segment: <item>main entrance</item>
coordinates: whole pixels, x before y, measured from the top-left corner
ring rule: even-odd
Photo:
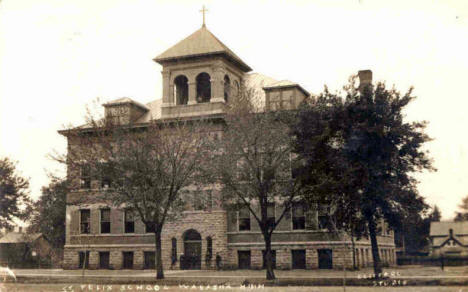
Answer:
[[[184,256],[181,262],[181,269],[201,269],[201,236],[195,229],[190,229],[185,232],[183,236],[184,244]]]

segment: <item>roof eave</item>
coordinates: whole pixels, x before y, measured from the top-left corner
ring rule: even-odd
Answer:
[[[267,86],[262,88],[265,90],[265,91],[277,89],[294,88],[298,88],[304,95],[309,96],[310,96],[310,93],[303,88],[303,87],[298,84],[289,84],[291,85],[273,86]]]
[[[201,57],[216,56],[222,56],[234,63],[240,67],[242,71],[246,73],[252,71],[252,68],[242,61],[230,55],[223,51],[219,51],[217,52],[213,52],[198,54],[194,54],[182,56],[164,57],[157,57],[153,58],[153,62],[154,61],[162,65],[163,65],[167,62],[193,59]]]
[[[101,105],[105,107],[110,106],[128,105],[127,104],[133,105],[146,111],[149,111],[149,108],[137,102],[133,101],[122,101],[124,102],[109,103],[105,103]]]

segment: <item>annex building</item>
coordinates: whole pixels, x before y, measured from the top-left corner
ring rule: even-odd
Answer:
[[[142,104],[129,98],[122,98],[104,104],[106,112],[117,108],[124,109],[125,119],[135,125],[143,125],[153,119],[171,119],[181,117],[211,117],[222,118],[226,106],[244,84],[262,91],[264,110],[293,109],[310,94],[298,84],[288,81],[278,81],[258,73],[251,73],[252,69],[204,26],[153,59],[162,66],[163,97],[147,104]],[[72,180],[74,187],[67,197],[66,222],[66,243],[64,249],[64,268],[75,269],[85,266],[91,269],[153,269],[155,265],[155,254],[154,235],[128,210],[110,207],[103,202],[87,200],[109,186],[105,178],[93,178],[84,167],[80,170],[68,168],[68,177]],[[202,210],[195,205],[176,222],[166,222],[162,234],[164,269],[216,269],[216,256],[220,256],[222,269],[261,269],[263,265],[263,254],[264,244],[259,226],[248,210],[228,211],[214,203]],[[353,266],[353,247],[357,267],[372,266],[372,259],[370,241],[365,238],[351,244],[351,239],[331,234],[325,229],[327,208],[323,206],[307,212],[298,204],[279,224],[272,237],[273,261],[277,269],[327,269]],[[395,249],[393,232],[384,228],[378,238],[382,261],[391,265],[395,263]],[[272,205],[269,211],[270,216],[280,213],[277,206]],[[218,190],[208,190],[215,197]],[[69,146],[75,142],[68,139]],[[218,128],[212,131],[222,131]]]

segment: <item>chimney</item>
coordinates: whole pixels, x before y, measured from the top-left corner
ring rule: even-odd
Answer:
[[[372,71],[370,70],[361,70],[358,72],[359,82],[359,91],[362,93],[365,87],[366,87],[372,84]]]

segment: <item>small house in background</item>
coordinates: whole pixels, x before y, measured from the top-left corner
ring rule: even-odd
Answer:
[[[9,232],[0,238],[0,266],[8,266],[14,268],[36,268],[42,266],[50,266],[50,256],[52,251],[52,247],[46,238],[40,233],[23,233],[21,227],[19,227],[17,232]]]
[[[468,221],[464,221],[460,222],[431,222],[430,229],[431,251],[432,256],[453,255],[468,256]]]

